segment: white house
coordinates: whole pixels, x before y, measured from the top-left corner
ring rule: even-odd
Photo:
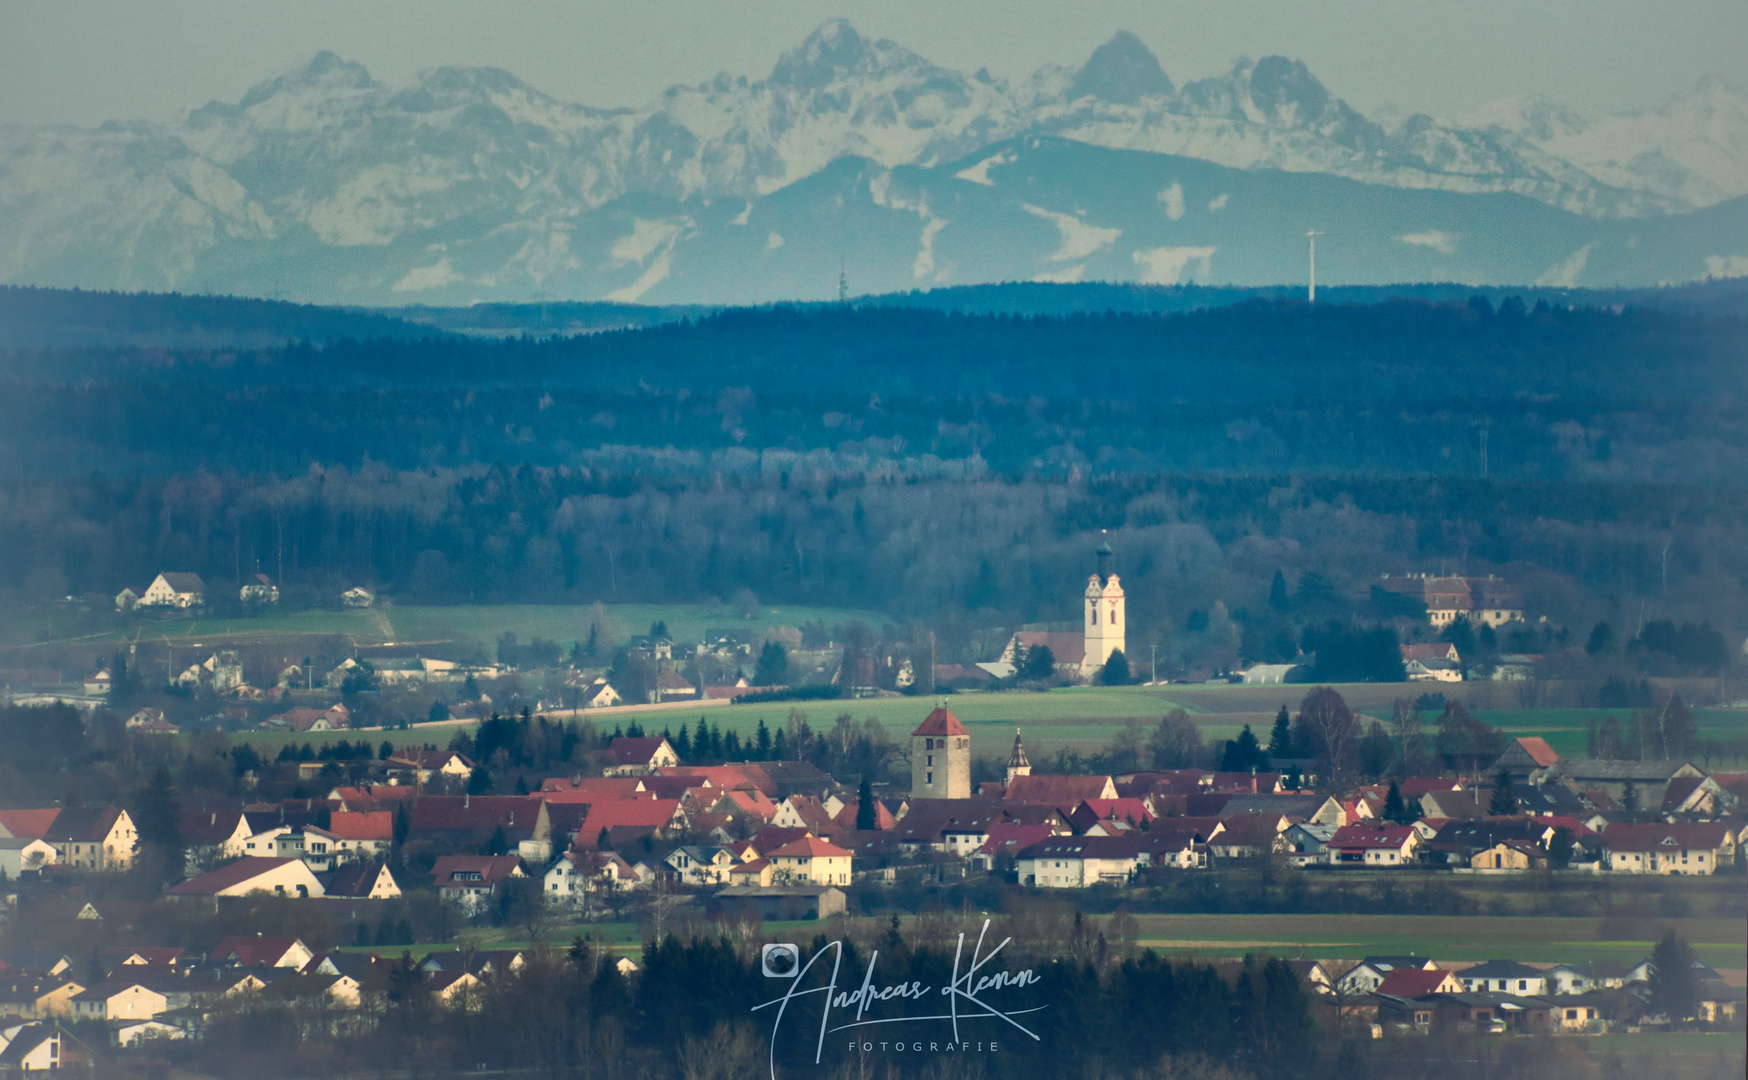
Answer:
[[[205,586],[200,577],[195,573],[161,572],[137,602],[136,607],[163,607],[187,609],[204,605]]]
[[[284,896],[317,898],[325,895],[324,887],[307,865],[298,859],[279,857],[244,857],[218,869],[181,883],[166,890],[165,896],[174,899],[199,899],[212,900],[218,897],[234,897],[262,893]]]
[[[543,875],[543,892],[549,904],[561,905],[582,904],[589,893],[604,891],[623,891],[640,885],[636,870],[615,853],[608,851],[569,851],[560,857]]]
[[[682,846],[669,855],[665,862],[682,883],[696,885],[709,885],[726,883],[729,870],[739,863],[738,859],[725,848],[701,846]]]
[[[0,880],[17,881],[22,873],[27,871],[34,872],[54,863],[59,856],[54,847],[40,838],[9,838],[0,838]]]

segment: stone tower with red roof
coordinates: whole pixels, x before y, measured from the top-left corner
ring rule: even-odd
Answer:
[[[942,705],[934,709],[912,734],[911,753],[912,775],[911,798],[954,799],[970,798],[971,793],[970,768],[971,757],[969,733],[951,711]]]

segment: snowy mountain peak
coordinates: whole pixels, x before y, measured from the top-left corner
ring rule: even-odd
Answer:
[[[370,89],[377,85],[363,65],[345,60],[332,52],[324,50],[318,53],[306,64],[261,83],[250,89],[238,103],[237,109],[245,110],[283,93],[306,93],[311,91],[333,93]]]
[[[889,69],[923,63],[921,58],[890,41],[870,41],[862,36],[847,19],[833,18],[820,25],[796,48],[782,54],[772,71],[770,82],[804,91],[822,89],[848,77],[861,76],[876,76]]]
[[[1076,75],[1066,95],[1070,101],[1089,95],[1114,104],[1134,105],[1146,97],[1168,97],[1174,93],[1174,86],[1151,51],[1137,36],[1127,31],[1121,31],[1096,49]]]

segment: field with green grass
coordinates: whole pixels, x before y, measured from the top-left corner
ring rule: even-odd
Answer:
[[[1193,715],[1208,742],[1235,737],[1246,723],[1264,740],[1277,710],[1283,703],[1295,710],[1307,686],[1175,686],[1067,687],[1045,691],[972,692],[951,695],[943,699],[972,733],[974,750],[981,756],[1005,755],[1017,728],[1035,756],[1067,746],[1086,754],[1104,745],[1132,719],[1150,726],[1167,712],[1180,706]],[[816,730],[830,727],[839,715],[848,714],[854,721],[879,720],[890,738],[900,739],[925,717],[936,701],[922,696],[848,700],[778,702],[679,709],[617,709],[597,714],[580,714],[608,730],[635,720],[654,731],[695,725],[699,718],[747,737],[762,720],[772,731],[786,725],[791,710],[799,711]],[[1512,736],[1542,735],[1564,756],[1581,756],[1585,751],[1585,723],[1610,717],[1625,720],[1628,710],[1487,708],[1487,698],[1478,692],[1475,713]],[[1386,684],[1338,684],[1336,688],[1356,709],[1371,717],[1388,718],[1391,701],[1421,688]],[[1698,709],[1702,739],[1738,741],[1748,734],[1748,709]],[[406,732],[370,733],[373,742],[386,738],[397,745],[445,744],[452,734],[449,728],[417,726]],[[274,751],[288,741],[321,743],[321,736],[295,738],[284,733],[254,732],[236,734],[234,739]]]

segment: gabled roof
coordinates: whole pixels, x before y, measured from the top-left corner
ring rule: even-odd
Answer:
[[[409,827],[412,832],[436,831],[447,832],[462,832],[489,831],[499,826],[518,834],[531,833],[537,822],[542,804],[540,799],[530,796],[424,796],[409,806]]]
[[[1418,998],[1438,992],[1450,977],[1450,973],[1440,969],[1429,970],[1421,969],[1398,968],[1388,972],[1375,992],[1405,998]]]
[[[238,936],[224,938],[215,946],[210,955],[217,962],[222,963],[234,959],[240,967],[273,967],[288,953],[303,944],[298,938],[289,937]]]
[[[1459,979],[1538,979],[1544,976],[1544,971],[1515,961],[1496,959],[1484,962],[1456,973]]]
[[[181,883],[166,890],[166,895],[201,896],[216,895],[222,891],[242,884],[264,873],[298,861],[292,858],[247,856],[207,873]]]
[[[616,765],[648,765],[667,740],[660,736],[642,737],[630,737],[622,736],[611,740],[607,751]],[[691,686],[681,678],[682,685]]]
[[[1005,792],[1005,802],[1045,804],[1060,808],[1067,814],[1083,801],[1109,798],[1115,787],[1109,776],[1061,776],[1033,774],[1015,777],[1008,785]]]
[[[944,706],[939,706],[930,712],[923,722],[912,733],[912,737],[927,736],[955,736],[968,735],[967,731],[955,715]]]
[[[1542,737],[1519,737],[1513,741],[1537,766],[1544,768],[1551,767],[1559,761],[1560,757]]]
[[[1085,658],[1085,635],[1079,632],[1020,631],[1015,634],[1014,641],[1027,649],[1041,645],[1050,649],[1054,661],[1059,665],[1081,665]]]
[[[1366,824],[1345,826],[1337,831],[1329,842],[1329,847],[1350,850],[1373,849],[1400,849],[1418,835],[1410,825],[1389,825],[1381,827]]]
[[[236,832],[243,815],[240,809],[229,810],[185,811],[180,815],[179,830],[184,843],[191,847],[209,847],[221,844],[232,837]]]
[[[123,811],[115,806],[102,807],[75,807],[62,809],[56,816],[52,824],[42,838],[50,843],[63,842],[96,842],[105,839],[115,826]]]
[[[768,858],[787,857],[811,858],[816,857],[846,857],[851,855],[850,851],[810,835],[798,839],[769,853]]]
[[[363,812],[331,812],[328,831],[337,838],[351,840],[391,840],[393,834],[394,812],[390,811],[367,811]]]
[[[380,861],[353,861],[345,864],[335,871],[324,887],[325,895],[339,897],[365,897],[369,896],[384,869],[386,864]]]
[[[178,593],[200,593],[205,591],[204,583],[198,574],[189,572],[164,572],[159,575],[171,589]]]
[[[45,836],[60,812],[59,807],[37,809],[0,810],[0,827],[12,836],[21,838],[38,839]]]
[[[579,828],[578,835],[581,841],[593,844],[601,830],[623,827],[634,827],[660,829],[666,828],[674,818],[679,808],[679,799],[638,799],[634,800],[610,800],[591,804]]]
[[[435,861],[431,873],[433,880],[439,888],[455,885],[467,887],[490,887],[507,878],[517,876],[523,865],[519,855],[497,856],[442,856]],[[478,874],[478,879],[456,876]]]

